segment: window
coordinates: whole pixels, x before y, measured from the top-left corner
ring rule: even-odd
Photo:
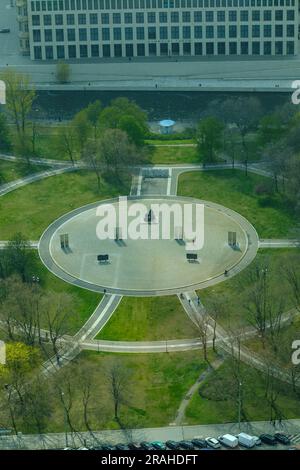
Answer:
[[[271,21],[272,19],[272,11],[270,10],[265,10],[264,13],[264,21]]]
[[[45,49],[45,55],[46,59],[51,60],[53,59],[53,47],[49,46],[46,46]]]
[[[70,45],[72,46],[68,46],[68,54],[69,58],[76,58],[76,46],[74,45]]]
[[[255,55],[260,55],[260,42],[252,42],[252,54]]]
[[[287,37],[294,37],[295,33],[295,29],[293,24],[289,24],[288,26],[287,24]]]
[[[179,39],[179,27],[177,26],[172,26],[171,29],[171,38],[174,39]]]
[[[283,21],[283,11],[281,10],[276,10],[275,13],[275,20],[278,21]]]
[[[122,45],[120,44],[115,44],[114,47],[114,56],[117,57],[122,57]]]
[[[121,34],[121,28],[117,27],[119,28],[113,28],[113,39],[116,40],[120,40],[122,39]]]
[[[67,35],[68,41],[75,41],[76,37],[75,39],[75,29],[68,29],[67,31]]]
[[[55,25],[62,25],[63,23],[63,15],[59,14],[56,14],[55,17]]]
[[[40,17],[37,15],[33,15],[32,18],[32,25],[35,26],[40,26]]]
[[[109,24],[109,14],[105,13],[104,13],[102,14],[101,15],[101,20],[102,24]]]
[[[171,12],[171,22],[174,23],[178,23],[179,21],[179,13],[177,12]]]
[[[41,40],[41,34],[40,30],[33,30],[33,41],[36,42],[40,42]]]
[[[110,39],[110,29],[108,28],[102,28],[102,40],[105,41],[109,41]]]
[[[202,55],[203,53],[203,48],[202,43],[195,43],[195,55]]]
[[[144,23],[144,13],[136,13],[136,23],[140,24]]]
[[[121,17],[120,13],[113,13],[113,24],[121,24]]]
[[[214,20],[214,12],[212,11],[206,11],[205,15],[206,19],[206,22],[213,22]]]
[[[149,43],[149,54],[150,56],[154,56],[155,55],[156,57],[156,45],[155,43],[151,43],[150,45]]]
[[[260,37],[260,25],[252,25],[252,37],[256,37],[254,38]]]
[[[147,19],[148,17],[148,23],[155,23],[156,21],[156,17],[155,13],[151,12],[148,12]]]
[[[46,42],[52,42],[52,30],[50,29],[45,29],[44,33],[45,41]]]
[[[103,45],[103,57],[110,57],[111,55],[110,49],[110,45]]]
[[[294,55],[295,53],[295,49],[294,42],[290,41],[288,41],[287,44],[287,52],[286,50],[287,55]]]
[[[271,37],[272,35],[272,25],[264,25],[264,37]]]
[[[88,56],[87,49],[87,45],[80,45],[80,57],[83,58],[87,57]]]
[[[225,38],[225,26],[220,25],[220,26],[217,27],[217,37],[220,38]]]
[[[294,10],[288,10],[287,13],[287,20],[290,21],[294,21],[295,17],[294,12]]]
[[[232,38],[236,38],[237,36],[237,26],[233,25],[229,25],[229,37]]]
[[[74,14],[68,14],[67,17],[67,24],[70,25],[74,25],[75,23],[75,18]]]
[[[159,19],[160,23],[167,23],[168,20],[167,13],[163,12],[160,12],[159,15]]]
[[[136,36],[137,40],[144,40],[145,36],[144,32],[144,28],[142,27],[137,27],[136,30]]]
[[[191,53],[191,44],[189,43],[184,43],[183,46],[183,54],[186,55],[190,55]]]
[[[200,11],[195,11],[194,14],[194,22],[202,22],[202,12]]]
[[[283,35],[283,26],[281,25],[275,25],[275,36],[278,37],[282,37]]]
[[[133,40],[133,28],[129,27],[126,27],[125,30],[125,39],[128,40]]]
[[[79,28],[79,40],[82,41],[86,41],[87,39],[87,29],[85,28]]]
[[[94,57],[99,57],[99,45],[95,44],[92,44],[91,47],[91,56]]]
[[[78,17],[78,24],[81,25],[85,25],[86,23],[86,15],[84,14],[79,14]]]
[[[249,16],[248,11],[244,10],[240,12],[240,18],[241,22],[248,22],[249,18]]]
[[[214,36],[214,30],[213,26],[207,26],[206,29],[206,38],[213,38]]]
[[[98,30],[97,28],[91,28],[90,33],[90,39],[93,41],[98,41],[99,37]]]
[[[124,18],[126,24],[132,24],[132,13],[125,13]]]
[[[156,39],[156,28],[154,27],[148,27],[148,40],[149,38],[151,40]]]
[[[225,55],[226,51],[225,46],[225,42],[220,42],[220,44],[219,42],[217,46],[218,50],[218,55]]]
[[[264,42],[264,55],[271,55],[272,47],[271,48],[271,43],[269,40],[268,42]]]
[[[143,44],[137,44],[137,56],[145,56],[145,45]]]
[[[249,46],[248,42],[241,42],[241,54],[244,55],[248,55],[249,51]]]
[[[252,11],[252,21],[260,21],[260,12],[259,10],[256,10]]]
[[[197,40],[198,39],[202,38],[202,26],[195,26],[194,29],[194,36]]]
[[[236,55],[237,53],[237,43],[235,42],[230,42],[229,45],[229,54],[232,55]]]
[[[42,51],[40,46],[34,46],[34,59],[37,60],[41,60],[42,58]]]
[[[231,11],[233,10],[229,11],[229,21],[234,22],[238,21],[237,20],[237,12],[235,11]]]
[[[64,41],[64,30],[62,29],[56,29],[56,40],[57,42],[61,42]]]
[[[206,54],[209,55],[213,55],[214,53],[214,43],[206,43]]]
[[[97,24],[98,22],[98,17],[97,13],[91,13],[90,16],[90,24]]]
[[[186,12],[186,11],[182,13],[182,20],[183,22],[187,22],[189,23],[191,21],[190,12]]]
[[[248,29],[248,25],[241,25],[240,30],[240,34],[242,38],[248,38],[248,33],[249,35]]]
[[[218,11],[217,14],[217,21],[220,22],[225,22],[225,11]]]
[[[190,39],[191,37],[191,30],[190,26],[183,26],[182,31],[183,40],[184,39]]]
[[[179,44],[177,43],[172,43],[171,49],[172,53],[172,55],[179,55]]]
[[[51,15],[44,15],[43,17],[44,25],[47,26],[51,25],[52,24],[52,20]]]
[[[64,59],[65,57],[65,53],[64,46],[60,45],[61,46],[57,46],[57,58],[60,59]]]

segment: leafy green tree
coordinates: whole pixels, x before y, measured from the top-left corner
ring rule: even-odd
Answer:
[[[59,83],[66,83],[70,81],[71,69],[69,64],[60,61],[60,62],[57,63],[56,70],[56,78]]]
[[[72,121],[71,125],[73,128],[75,133],[75,137],[77,146],[80,156],[82,156],[84,148],[85,145],[87,141],[91,134],[92,127],[91,124],[88,119],[87,114],[85,110],[83,110],[77,113]]]
[[[144,143],[144,138],[145,134],[144,130],[141,125],[137,122],[133,116],[129,115],[125,115],[120,118],[120,119],[118,127],[122,130],[126,132],[130,141],[136,145],[137,147],[141,147]]]
[[[145,112],[134,102],[124,97],[120,97],[112,101],[110,105],[103,110],[101,114],[100,121],[104,128],[112,128],[110,129],[120,128],[120,121],[124,116],[131,117],[132,121],[139,126],[142,131],[144,135],[148,131],[147,120],[147,116]]]
[[[99,140],[99,152],[103,163],[107,171],[115,176],[119,181],[120,179],[121,172],[128,171],[129,167],[136,164],[139,160],[135,145],[131,143],[126,133],[119,129],[106,129]]]
[[[88,120],[92,126],[94,131],[94,138],[96,139],[98,135],[98,133],[100,122],[100,117],[102,109],[102,104],[98,99],[94,102],[89,104],[87,108],[85,109],[86,115]]]
[[[0,150],[4,151],[9,150],[11,146],[10,137],[9,131],[6,118],[4,114],[2,113],[0,113]]]
[[[17,147],[20,151],[22,155],[27,155],[26,140],[26,128],[29,115],[32,109],[32,105],[36,95],[28,76],[14,71],[8,68],[6,71],[0,74],[0,78],[6,83],[6,99],[7,97],[6,109],[16,128],[17,136],[18,138]]]
[[[208,117],[200,121],[198,127],[196,136],[199,154],[201,155],[204,163],[212,163],[216,160],[217,153],[222,147],[223,141],[222,137],[224,128],[224,126],[220,120],[214,117]]]
[[[258,143],[263,146],[276,142],[283,136],[284,132],[284,127],[282,123],[278,114],[274,113],[263,117],[260,122],[258,130]]]

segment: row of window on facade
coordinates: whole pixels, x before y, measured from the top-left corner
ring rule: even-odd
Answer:
[[[44,49],[40,46],[34,46],[34,59],[38,60],[45,59],[66,59],[96,57],[117,57],[150,56],[197,55],[223,55],[227,54],[232,55],[272,55],[270,54],[281,55],[285,54],[292,55],[295,53],[294,42],[286,42],[286,50],[284,50],[284,42],[280,41],[273,43],[268,41],[263,43],[257,42],[247,43],[249,42],[243,42],[239,44],[235,42],[230,42],[226,51],[226,42],[212,43],[185,43],[181,44],[177,43],[168,44],[166,43],[158,44],[154,43],[146,44],[141,43],[134,46],[133,44],[125,44],[105,45],[93,44],[89,47],[85,45],[56,46],[56,48],[47,45]],[[53,56],[55,51],[56,57]]]
[[[142,24],[147,20],[148,23],[165,23],[192,22],[190,21],[199,22],[237,22],[238,20],[242,22],[247,22],[251,19],[253,22],[266,21],[295,21],[295,14],[294,10],[261,10],[253,10],[250,15],[250,11],[244,10],[238,12],[234,10],[224,11],[222,10],[217,12],[210,11],[204,12],[200,11],[188,12],[190,11],[176,12],[149,12],[146,14],[138,12],[134,15],[131,13],[125,13],[121,15],[121,13],[101,13],[103,14],[92,13],[88,15],[84,14],[66,14],[64,22],[64,15],[60,14],[54,15],[54,21],[55,25],[62,25],[65,23],[69,25],[75,24],[76,19],[79,25],[86,25],[89,19],[89,24],[97,24],[101,22],[103,24],[122,24],[120,23],[130,24],[134,22]],[[38,15],[32,15],[32,22],[33,26],[40,26],[42,18]],[[43,25],[52,25],[52,15],[43,15]]]
[[[248,7],[264,7],[295,6],[295,0],[37,0],[31,2],[31,11],[58,11],[81,10],[105,10],[103,9],[112,10],[141,9],[151,9],[194,8],[218,8],[235,7],[239,8]]]
[[[239,29],[235,26],[229,26],[226,31],[225,26],[217,26],[215,29],[212,25],[204,28],[197,26],[192,27],[188,26],[178,27],[179,26],[165,27],[149,27],[146,29],[142,27],[132,28],[101,28],[100,33],[98,28],[93,28],[89,29],[83,28],[62,30],[64,29],[46,29],[42,32],[37,29],[33,30],[33,42],[39,42],[43,41],[48,42],[56,41],[59,42],[66,41],[74,41],[101,40],[106,41],[115,40],[144,40],[146,37],[148,40],[165,39],[177,39],[181,38],[185,39],[196,38],[206,38],[210,39],[217,38],[260,38],[260,37],[269,38],[273,37],[278,38],[287,37],[292,39],[295,35],[295,29],[294,25],[288,25],[284,29],[282,25],[265,25],[261,27],[258,25],[253,25],[251,29],[246,25],[242,25]]]

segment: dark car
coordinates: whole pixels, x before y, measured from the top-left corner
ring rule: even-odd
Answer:
[[[134,443],[129,443],[128,446],[130,450],[140,450],[141,448],[140,444],[138,443],[132,442]]]
[[[261,434],[260,437],[261,441],[265,444],[269,445],[274,446],[277,444],[275,437],[270,434]]]
[[[292,442],[290,440],[285,434],[281,433],[278,432],[277,434],[276,432],[274,436],[276,440],[280,443],[284,445],[288,445]]]
[[[170,440],[166,442],[166,445],[169,449],[174,450],[179,448],[180,447],[179,443],[175,441]]]
[[[115,449],[118,450],[122,451],[130,449],[129,448],[126,444],[118,443],[120,444],[115,445]]]
[[[108,451],[110,451],[114,450],[114,446],[106,444],[107,445],[102,445],[101,448],[101,450]]]
[[[206,448],[207,446],[207,445],[204,439],[200,439],[196,438],[191,441],[194,446],[198,448]]]
[[[147,450],[155,450],[155,448],[150,443],[143,441],[140,445],[142,449]]]
[[[191,443],[193,442],[182,440],[184,441],[180,441],[179,444],[180,448],[186,450],[193,450],[194,448],[193,444]]]
[[[160,450],[165,450],[165,444],[163,442],[159,441],[154,441],[150,443],[152,444],[151,445],[155,448],[153,449]]]
[[[1,30],[0,28],[0,33],[9,33],[10,31],[10,29],[8,28],[2,28]]]

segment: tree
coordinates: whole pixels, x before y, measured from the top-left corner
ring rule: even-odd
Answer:
[[[258,131],[258,143],[263,146],[276,143],[283,135],[284,131],[284,127],[280,119],[280,117],[277,113],[273,113],[265,116],[261,119],[259,124]]]
[[[71,162],[74,166],[76,158],[76,131],[72,124],[67,124],[59,127],[58,134],[56,140],[56,148],[58,153],[63,157],[65,156],[70,159]]]
[[[73,127],[75,135],[75,139],[80,156],[82,157],[84,148],[87,141],[91,133],[91,124],[88,119],[87,114],[85,110],[82,110],[76,114],[71,123],[72,128]]]
[[[133,116],[127,115],[125,115],[120,118],[118,126],[121,130],[125,131],[128,136],[129,140],[138,147],[141,147],[144,143],[145,130],[142,127],[135,119]]]
[[[119,128],[121,119],[126,116],[132,118],[132,122],[139,126],[143,133],[145,135],[148,130],[147,119],[147,115],[135,102],[128,99],[124,97],[120,97],[113,100],[110,105],[103,110],[100,117],[100,122],[103,128],[110,128],[112,129]]]
[[[100,190],[101,182],[102,164],[102,160],[99,147],[99,142],[97,141],[90,141],[85,144],[82,155],[83,160],[85,161],[90,170],[91,170],[95,173],[97,180],[97,186],[99,192]]]
[[[56,80],[60,83],[66,83],[70,81],[71,69],[69,64],[60,61],[60,62],[57,63],[56,68]]]
[[[102,161],[105,166],[107,171],[120,181],[121,171],[124,172],[128,171],[129,167],[138,163],[140,158],[137,153],[136,148],[130,141],[126,133],[119,129],[106,129],[99,140],[99,151]]]
[[[208,336],[210,323],[210,319],[208,314],[204,308],[201,312],[194,312],[193,310],[193,316],[192,320],[196,328],[196,330],[199,335],[201,341],[203,353],[203,359],[209,364],[207,349]]]
[[[32,109],[32,105],[35,98],[35,91],[27,75],[17,73],[10,69],[0,74],[0,78],[6,83],[6,94],[7,100],[6,109],[16,128],[18,139],[18,143],[22,153],[26,155],[26,128],[28,116]]]
[[[94,102],[89,104],[87,108],[85,110],[87,118],[87,119],[93,128],[94,132],[94,139],[98,138],[98,134],[100,123],[100,117],[102,109],[102,104],[98,99]]]
[[[3,151],[9,150],[11,146],[10,137],[9,131],[6,118],[4,114],[0,112],[0,150]]]
[[[240,98],[228,99],[220,106],[219,112],[221,113],[223,121],[228,125],[235,124],[241,135],[243,151],[245,156],[246,172],[247,174],[247,168],[249,157],[248,146],[246,140],[246,135],[251,131],[257,128],[262,113],[262,109],[260,103],[257,98],[249,97],[251,98],[242,97],[238,97]]]
[[[222,148],[222,135],[224,127],[221,121],[214,117],[208,117],[202,120],[201,120],[198,126],[196,138],[199,152],[203,159],[204,164],[214,162],[218,151]]]
[[[113,402],[114,408],[114,418],[117,423],[122,427],[122,423],[120,417],[120,409],[121,405],[128,403],[128,397],[129,371],[119,362],[115,361],[108,366],[106,373],[106,382]]]
[[[35,262],[32,256],[30,248],[30,244],[21,233],[16,233],[13,237],[9,242],[7,246],[4,250],[1,250],[0,257],[0,267],[1,271],[0,273],[2,277],[6,277],[14,273],[20,275],[23,282],[27,282],[31,280],[35,267]]]

